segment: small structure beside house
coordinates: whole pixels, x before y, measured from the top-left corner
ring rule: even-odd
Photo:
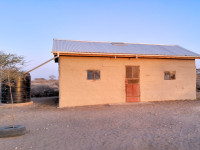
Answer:
[[[59,63],[59,107],[65,107],[89,105],[133,102],[156,101],[196,99],[196,72],[195,59],[199,59],[200,55],[190,51],[177,45],[164,45],[125,43],[117,42],[100,42],[78,41],[53,39],[53,48],[52,52],[54,56],[59,55],[59,59],[55,61]]]

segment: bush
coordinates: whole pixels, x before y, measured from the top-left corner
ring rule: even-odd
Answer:
[[[36,85],[32,87],[31,90],[31,97],[47,97],[54,96],[58,96],[59,94],[58,90],[50,87],[51,86],[45,85]]]

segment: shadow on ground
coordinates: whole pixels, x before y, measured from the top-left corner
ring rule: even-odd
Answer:
[[[35,98],[31,98],[31,99],[34,103],[34,105],[38,107],[47,108],[51,107],[52,109],[52,107],[56,108],[58,105],[59,98],[56,96],[54,97],[49,97]]]

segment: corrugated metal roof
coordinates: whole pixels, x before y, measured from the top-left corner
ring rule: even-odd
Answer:
[[[103,53],[122,54],[133,54],[152,55],[158,55],[177,56],[195,56],[199,57],[200,55],[181,47],[177,45],[169,45],[139,44],[132,43],[112,42],[98,42],[82,41],[62,40],[58,39],[54,39],[53,42],[53,47],[52,52],[59,52],[66,53],[70,52],[81,53]]]

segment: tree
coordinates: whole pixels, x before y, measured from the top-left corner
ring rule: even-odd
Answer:
[[[52,75],[50,75],[49,78],[51,80],[55,80],[56,76]]]
[[[16,79],[17,78],[21,75],[23,75],[22,71],[21,70],[25,63],[24,58],[23,56],[17,56],[16,54],[12,54],[8,53],[8,54],[1,51],[0,52],[0,77],[1,81],[4,80],[8,80],[8,78],[12,79]],[[8,82],[7,84],[9,84]]]
[[[24,58],[23,56],[17,56],[16,54],[12,54],[8,53],[8,54],[1,51],[0,52],[0,72],[1,70],[0,76],[1,80],[7,80],[9,76],[10,79],[15,79],[21,75],[22,75],[22,71],[21,70],[25,63]]]
[[[20,66],[23,66],[25,62],[24,59],[24,57],[22,56],[18,56],[15,54],[11,54],[9,53],[7,54],[1,51],[0,52],[0,66],[2,66],[2,67],[11,69],[12,68],[18,68],[19,70]]]
[[[19,56],[15,54],[5,53],[1,51],[0,52],[0,85],[4,80],[4,84],[7,84],[9,86],[11,98],[12,106],[12,111],[13,127],[14,129],[14,114],[13,103],[12,90],[12,86],[15,84],[12,84],[11,80],[14,80],[18,78],[23,75],[23,72],[21,70],[24,65],[25,61],[23,56]],[[1,88],[0,89],[1,91]],[[1,85],[0,86],[1,87]]]

